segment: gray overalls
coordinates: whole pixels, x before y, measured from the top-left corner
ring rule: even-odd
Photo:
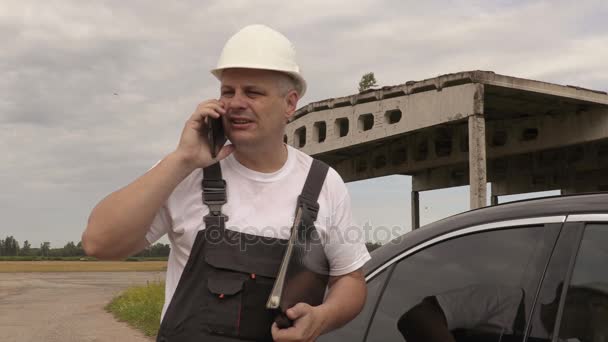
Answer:
[[[228,218],[221,213],[221,206],[226,203],[226,182],[222,179],[219,162],[205,169],[202,184],[204,204],[209,207],[209,214],[204,217],[205,228],[197,234],[188,260],[171,301],[167,309],[158,333],[157,342],[241,341],[245,340],[262,341],[272,341],[271,326],[278,314],[266,309],[266,304],[286,250],[288,240],[263,237],[225,229],[225,222]],[[304,208],[310,225],[313,226],[318,210],[317,200],[328,169],[327,165],[314,159],[301,195],[298,200],[298,205]]]

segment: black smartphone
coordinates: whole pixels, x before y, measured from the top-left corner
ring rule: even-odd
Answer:
[[[210,143],[211,153],[213,158],[215,158],[227,140],[225,134],[223,124],[221,117],[217,119],[209,117],[208,123],[209,125],[208,135],[208,139]]]

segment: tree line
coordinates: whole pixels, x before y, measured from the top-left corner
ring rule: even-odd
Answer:
[[[12,236],[8,236],[0,240],[0,256],[29,256],[52,257],[84,257],[86,255],[82,247],[82,242],[75,243],[71,241],[67,243],[62,247],[58,248],[51,248],[50,242],[42,242],[39,247],[32,247],[29,241],[25,240],[22,245]],[[170,244],[157,243],[133,256],[135,257],[168,257],[170,250]],[[369,242],[365,245],[370,252],[375,249],[381,246],[381,244]]]
[[[29,256],[52,257],[84,257],[86,255],[82,247],[82,241],[76,244],[72,241],[66,243],[63,247],[57,248],[52,248],[50,242],[42,242],[39,247],[32,247],[31,243],[26,239],[21,245],[13,236],[7,236],[3,239],[0,239],[0,256]],[[135,255],[135,257],[168,257],[170,250],[169,244],[157,243]]]

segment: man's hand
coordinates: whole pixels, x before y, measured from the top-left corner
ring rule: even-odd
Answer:
[[[326,314],[323,310],[322,306],[313,307],[305,303],[300,303],[287,310],[286,314],[290,319],[294,321],[293,326],[286,329],[279,329],[276,323],[273,324],[271,330],[273,338],[275,342],[290,342],[294,341],[309,342],[315,341],[318,336],[320,336],[324,329],[324,324],[326,320]]]
[[[207,120],[212,119],[221,119],[221,116],[225,114],[224,103],[214,99],[201,102],[186,123],[181,135],[179,143],[175,153],[193,168],[203,168],[223,159],[233,152],[234,148],[232,145],[223,146],[214,160],[211,155],[210,146],[207,137],[208,127]]]
[[[295,320],[293,326],[286,329],[279,329],[275,322],[271,329],[272,334],[275,341],[285,342],[298,341],[313,341],[321,335],[338,328],[352,320],[362,309],[366,299],[367,291],[365,280],[363,273],[360,269],[344,275],[331,277],[328,284],[329,291],[323,304],[313,307],[307,304],[300,303],[287,310],[286,314],[290,319]]]

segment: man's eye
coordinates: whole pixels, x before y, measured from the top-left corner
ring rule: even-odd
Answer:
[[[234,92],[226,91],[224,92],[222,92],[221,95],[224,96],[232,95],[233,93]]]

